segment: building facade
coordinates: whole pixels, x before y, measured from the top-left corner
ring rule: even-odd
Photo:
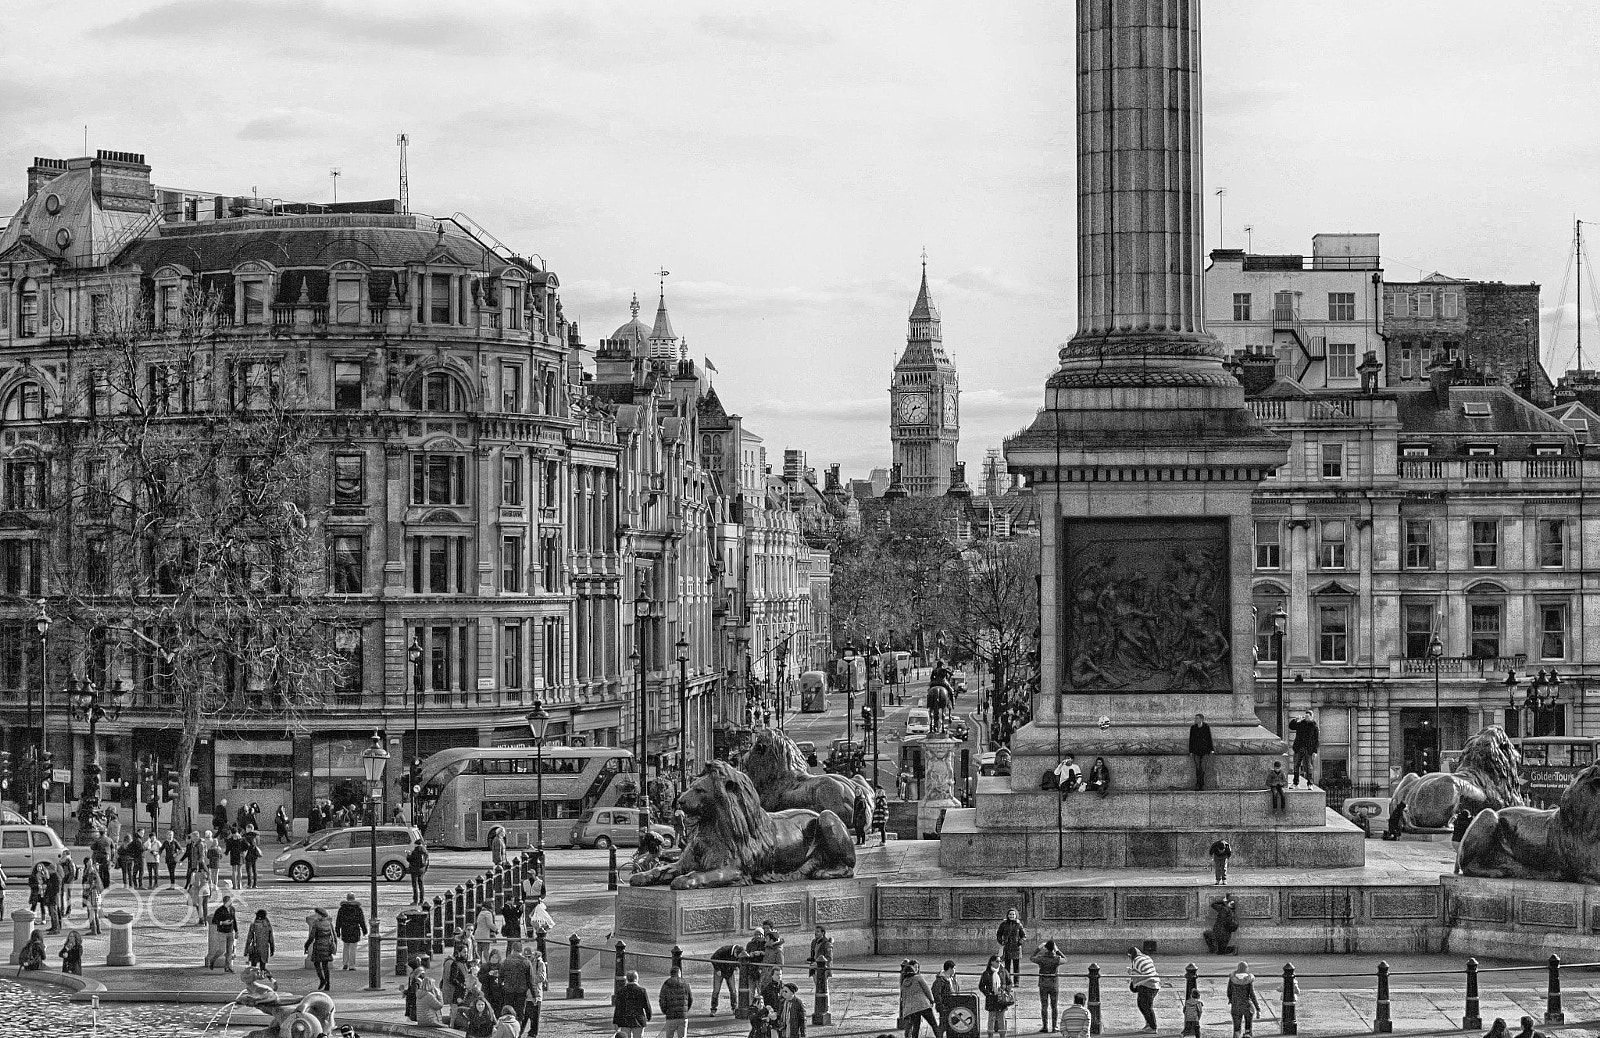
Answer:
[[[924,260],[919,291],[909,318],[906,348],[894,367],[890,388],[892,457],[902,485],[911,496],[925,497],[940,496],[949,489],[951,472],[958,460],[959,432],[959,382],[956,371],[943,346],[940,314],[930,297]]]
[[[1315,707],[1321,728],[1323,785],[1383,790],[1403,772],[1429,769],[1486,724],[1502,724],[1515,733],[1600,735],[1600,711],[1591,704],[1588,684],[1599,674],[1589,633],[1600,628],[1600,606],[1588,575],[1600,565],[1600,534],[1591,505],[1600,462],[1573,429],[1496,382],[1441,364],[1431,384],[1363,393],[1289,393],[1281,386],[1250,401],[1257,418],[1290,442],[1289,463],[1256,493],[1253,592],[1257,623],[1257,703],[1265,724],[1277,725],[1279,653],[1285,713]],[[1561,699],[1536,715],[1525,706],[1531,681],[1540,670],[1561,674]],[[1279,610],[1288,616],[1281,638],[1274,633]]]
[[[1435,273],[1415,283],[1386,282],[1383,287],[1386,353],[1384,384],[1393,386],[1426,383],[1430,366],[1438,357],[1515,390],[1543,408],[1554,402],[1554,388],[1538,357],[1539,286],[1462,280]]]

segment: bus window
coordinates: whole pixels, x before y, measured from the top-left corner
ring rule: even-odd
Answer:
[[[1543,765],[1548,763],[1548,754],[1549,748],[1548,744],[1530,743],[1525,743],[1522,749],[1523,760],[1525,764],[1534,764]]]
[[[1579,767],[1586,767],[1594,762],[1594,743],[1584,743],[1582,744],[1571,744],[1572,765]]]

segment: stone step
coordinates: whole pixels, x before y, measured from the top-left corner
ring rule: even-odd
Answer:
[[[1111,776],[1112,788],[1120,791],[1143,790],[1182,790],[1194,788],[1194,766],[1191,758],[1184,753],[1128,756],[1103,755]],[[1287,756],[1218,753],[1205,758],[1207,788],[1241,790],[1261,790],[1266,788],[1268,775],[1273,760],[1283,760],[1285,773],[1292,776],[1291,758]],[[1037,786],[1043,775],[1057,766],[1061,758],[1055,755],[1014,753],[1011,774],[1017,787]],[[1070,750],[1086,777],[1096,756]]]
[[[1365,862],[1364,833],[1333,811],[1325,808],[1322,824],[1267,829],[1220,826],[1128,827],[1054,831],[1025,828],[979,827],[976,808],[948,812],[941,832],[939,850],[940,866],[967,875],[998,875],[1010,870],[1069,868],[1209,868],[1209,846],[1219,838],[1228,840],[1234,851],[1231,868],[1244,871],[1252,867],[1325,869],[1361,867]]]
[[[1188,828],[1215,826],[1250,829],[1262,829],[1322,825],[1327,804],[1321,789],[1302,787],[1285,791],[1286,812],[1271,812],[1271,792],[1265,789],[1193,791],[1113,790],[1105,796],[1079,791],[1063,801],[1057,791],[1015,788],[1006,776],[978,780],[975,810],[979,829],[1108,829],[1129,827]]]

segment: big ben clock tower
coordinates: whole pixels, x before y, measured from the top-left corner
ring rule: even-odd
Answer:
[[[957,373],[942,345],[939,311],[931,301],[926,274],[926,257],[924,253],[921,286],[909,318],[906,348],[894,368],[891,386],[891,436],[894,463],[900,466],[903,485],[910,495],[922,497],[940,496],[949,489],[952,469],[957,462],[959,431],[959,389]]]

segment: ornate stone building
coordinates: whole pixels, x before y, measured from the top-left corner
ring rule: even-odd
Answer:
[[[924,258],[920,288],[908,321],[907,345],[894,368],[890,389],[892,459],[899,469],[901,483],[911,496],[936,497],[949,489],[951,472],[958,459],[959,429],[959,379],[943,345],[940,314],[930,295]]]
[[[619,481],[619,455],[638,448],[619,440],[614,412],[575,395],[581,365],[576,329],[562,314],[556,274],[503,249],[469,223],[402,213],[394,202],[318,206],[154,189],[141,155],[103,151],[91,158],[35,161],[27,199],[0,237],[0,382],[9,402],[0,462],[10,479],[0,556],[35,560],[49,528],[37,511],[53,487],[73,485],[59,453],[59,432],[93,409],[160,405],[175,436],[205,436],[210,417],[280,393],[308,418],[318,483],[306,517],[323,539],[317,602],[337,612],[345,674],[325,700],[290,727],[202,725],[194,771],[202,813],[221,795],[305,814],[314,799],[347,797],[361,778],[360,752],[375,726],[385,728],[398,761],[450,747],[527,741],[521,714],[540,698],[553,715],[551,738],[617,743],[624,664],[615,648],[625,566],[615,524],[621,497],[636,507],[647,488]],[[178,737],[173,703],[136,615],[88,654],[89,633],[59,623],[51,636],[47,693],[57,762],[81,770],[87,733],[59,709],[68,680],[131,687],[131,706],[97,728],[107,796],[134,803],[136,764],[146,754],[170,764]],[[162,349],[194,330],[232,389],[227,400],[190,391],[191,375],[150,363],[123,397],[103,393],[93,347],[110,321],[126,318]],[[9,605],[0,608],[0,708],[15,741],[41,676],[30,621],[33,598],[49,604],[62,592],[38,566],[5,569]],[[199,298],[208,305],[205,325],[180,329],[175,317]],[[423,722],[415,745],[408,721],[414,703]]]

